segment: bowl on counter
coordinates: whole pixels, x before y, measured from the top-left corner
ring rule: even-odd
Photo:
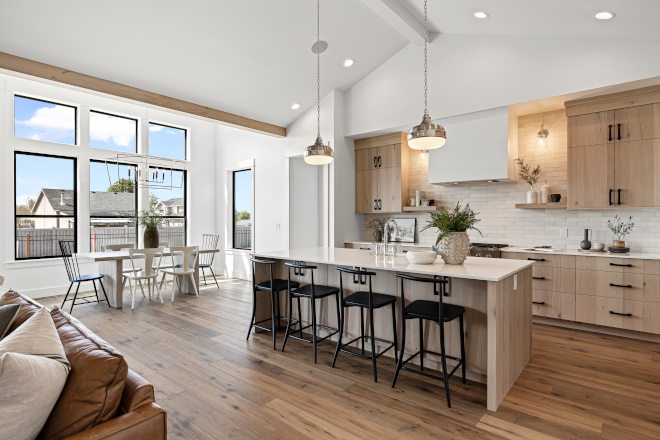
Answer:
[[[413,264],[433,264],[436,260],[438,256],[436,252],[432,251],[423,251],[411,250],[406,253],[406,256],[409,262]]]
[[[601,242],[594,242],[592,248],[594,250],[600,251],[605,249],[605,244]]]

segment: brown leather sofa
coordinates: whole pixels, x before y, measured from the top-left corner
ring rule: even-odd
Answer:
[[[63,391],[46,424],[39,435],[38,440],[158,440],[167,438],[166,413],[155,401],[153,385],[136,373],[129,369],[121,354],[75,319],[58,308],[50,312],[56,326],[72,368]],[[20,312],[9,329],[10,333],[43,306],[16,291],[9,291],[0,298],[0,305],[21,304]]]

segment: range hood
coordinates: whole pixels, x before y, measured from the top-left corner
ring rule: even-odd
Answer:
[[[518,117],[510,113],[507,106],[458,116],[441,120],[440,123],[446,128],[447,140],[444,147],[429,151],[429,166],[428,175],[429,183],[444,186],[466,183],[474,183],[494,181],[503,182],[517,181],[517,167],[515,163],[518,153]]]

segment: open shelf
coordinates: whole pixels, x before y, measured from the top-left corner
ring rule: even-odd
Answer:
[[[522,209],[567,209],[567,201],[561,201],[556,203],[548,202],[550,203],[535,203],[531,204],[523,203],[515,205],[515,208]]]
[[[432,205],[434,206],[422,206],[416,207],[406,206],[402,208],[403,212],[430,212],[435,211],[443,208],[438,206]]]

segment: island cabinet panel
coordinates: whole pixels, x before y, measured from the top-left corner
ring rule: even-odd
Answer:
[[[576,300],[576,317],[577,321],[604,326],[649,333],[660,334],[660,303],[637,301],[578,294]]]

